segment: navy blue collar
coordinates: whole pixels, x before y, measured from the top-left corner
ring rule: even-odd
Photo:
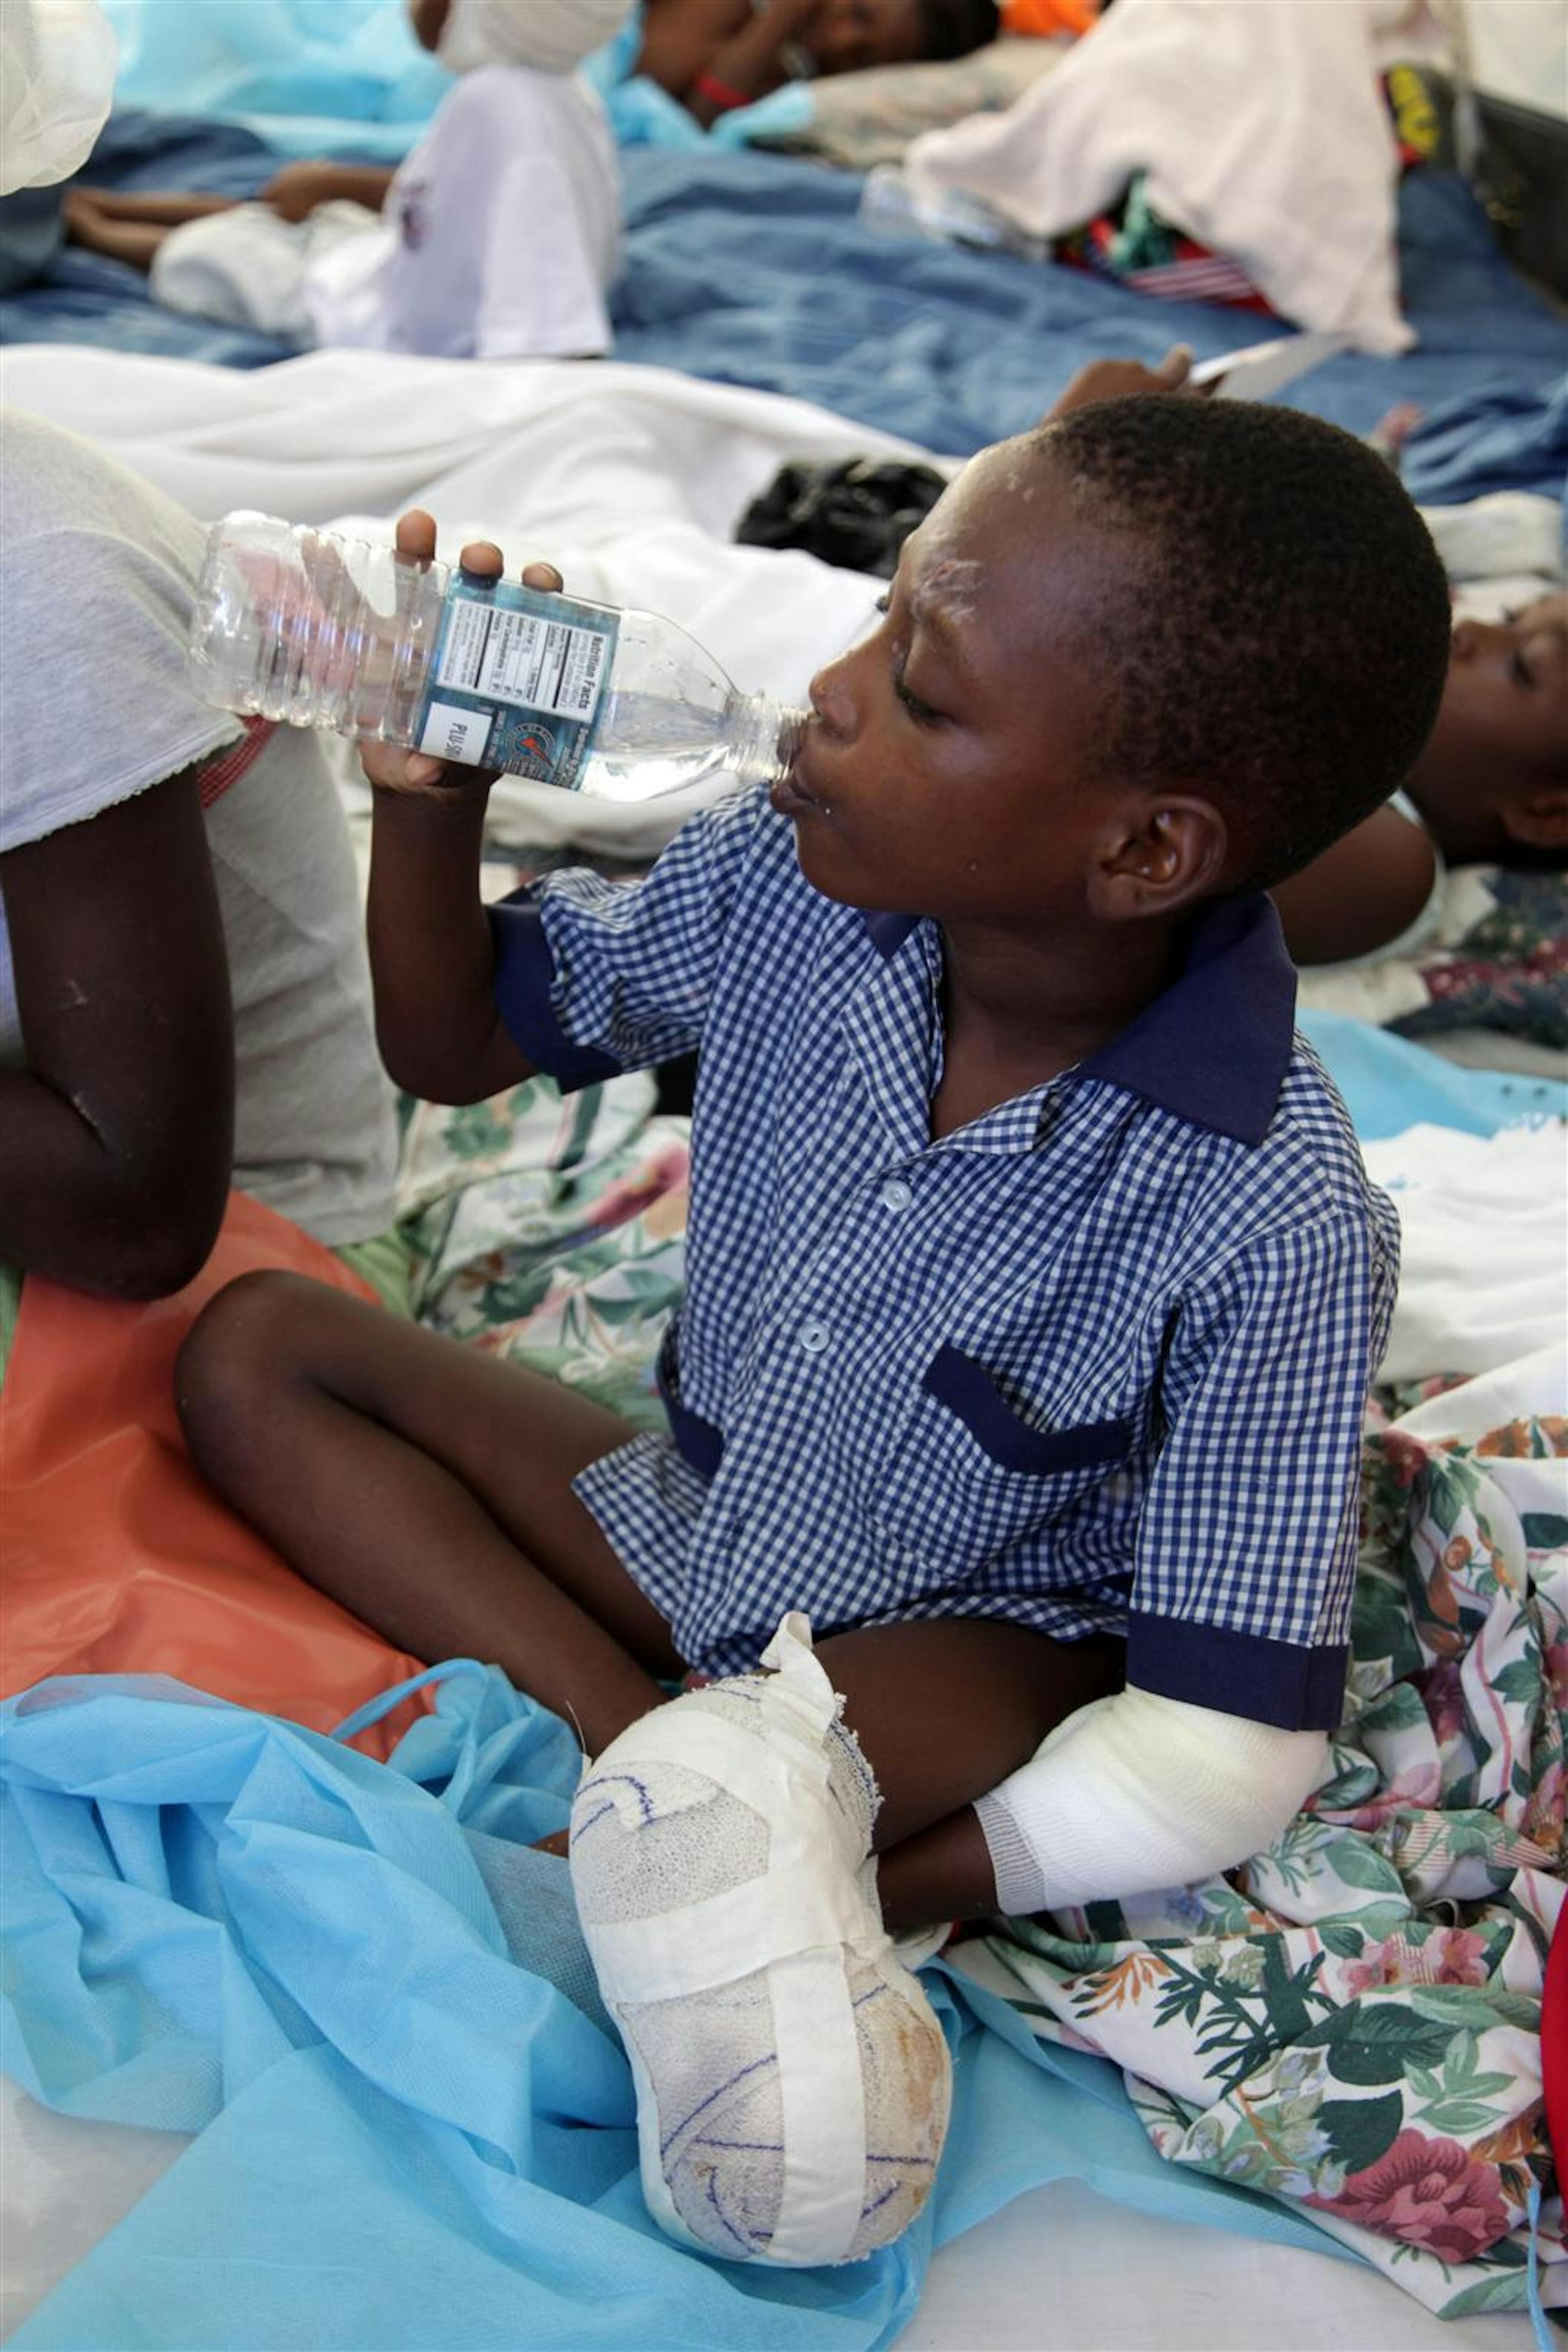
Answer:
[[[1075,1070],[1074,1077],[1105,1080],[1199,1126],[1249,1145],[1260,1144],[1271,1121],[1293,1047],[1296,979],[1272,900],[1260,892],[1211,904],[1194,919],[1184,966],[1170,984],[1120,1033]],[[883,959],[890,958],[918,927],[921,919],[884,912],[861,914],[867,934]]]

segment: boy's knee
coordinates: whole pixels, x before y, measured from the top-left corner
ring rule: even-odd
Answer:
[[[238,1276],[214,1297],[197,1318],[177,1352],[174,1394],[181,1427],[193,1457],[205,1469],[244,1454],[300,1361],[300,1343],[311,1298],[322,1296],[320,1286],[279,1271],[256,1271]]]

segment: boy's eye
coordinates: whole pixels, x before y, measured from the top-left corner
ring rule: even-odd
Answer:
[[[895,691],[900,702],[918,723],[928,724],[935,722],[942,715],[911,694],[905,684],[901,672],[894,676]]]

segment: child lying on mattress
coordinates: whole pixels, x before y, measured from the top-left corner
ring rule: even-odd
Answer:
[[[481,359],[601,355],[613,341],[604,299],[616,265],[619,201],[613,147],[599,103],[569,69],[626,16],[632,0],[512,0],[506,57],[464,0],[410,0],[414,30],[428,48],[460,38],[451,54],[469,65],[398,171],[311,161],[286,165],[254,205],[191,193],[117,194],[88,186],[72,188],[66,200],[67,235],[78,244],[149,272],[153,297],[173,309],[279,337],[298,346],[341,345]]]
[[[863,70],[867,68],[961,58],[995,37],[998,26],[997,0],[647,0],[643,45],[637,68],[677,98],[702,123],[755,101],[792,79]]]
[[[204,541],[195,519],[85,440],[18,410],[8,410],[0,479],[0,672],[5,679],[5,719],[0,733],[0,1259],[82,1290],[140,1298],[175,1290],[198,1271],[209,1253],[232,1181],[331,1245],[364,1242],[390,1226],[396,1157],[391,1092],[374,1064],[370,993],[353,858],[331,772],[317,739],[214,713],[187,686],[184,647]]]
[[[698,815],[637,884],[570,871],[487,911],[477,887],[489,781],[412,753],[366,751],[376,801],[369,932],[383,1051],[402,1084],[440,1100],[478,1101],[540,1069],[571,1087],[699,1046],[688,1296],[661,1361],[669,1433],[640,1435],[571,1390],[286,1277],[247,1278],[213,1302],[184,1349],[178,1399],[191,1449],[210,1479],[301,1571],[416,1655],[488,1658],[576,1727],[611,1792],[575,1824],[572,1867],[607,1984],[639,1958],[642,1915],[698,1893],[749,1949],[742,1886],[761,1866],[731,1769],[768,1686],[750,1680],[784,1612],[805,1612],[843,1707],[793,1832],[796,1940],[863,1953],[870,1783],[881,1913],[898,1926],[1111,1897],[1228,1867],[1279,1834],[1316,1781],[1343,1696],[1363,1404],[1393,1306],[1397,1230],[1323,1071],[1292,1028],[1294,978],[1267,891],[1367,816],[1412,768],[1438,709],[1447,657],[1447,588],[1424,525],[1390,469],[1350,436],[1300,415],[1237,404],[1142,398],[1090,406],[978,457],[906,545],[876,633],[816,675],[803,747],[784,781]],[[705,2070],[730,2065],[732,2004],[663,1919],[664,1988],[691,1983],[679,2033],[635,2059],[655,2208],[721,2251],[729,2167],[778,2166],[769,2134],[693,2150],[658,2126],[703,2107]],[[912,2023],[920,1996],[882,1974],[898,1997],[858,2011],[867,2087],[934,2063]],[[711,1799],[711,1832],[674,1875],[637,1834]],[[791,1633],[773,1646],[784,1714],[810,1680]],[[428,557],[435,526],[416,514],[399,526],[404,551]],[[749,2188],[748,2250],[765,2252],[773,2222]],[[721,1680],[659,1712],[666,1685],[689,1674]],[[815,2033],[795,1977],[791,2046]],[[823,2029],[833,2080],[857,2052]]]

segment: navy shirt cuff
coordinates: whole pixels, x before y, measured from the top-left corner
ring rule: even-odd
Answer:
[[[555,1079],[563,1094],[620,1075],[622,1065],[597,1048],[577,1045],[566,1036],[551,1001],[557,974],[537,898],[531,888],[521,889],[486,909],[495,950],[495,1000],[502,1021],[520,1051],[538,1069]]]
[[[1350,1654],[1348,1645],[1305,1646],[1196,1622],[1133,1612],[1128,1621],[1127,1682],[1152,1694],[1290,1730],[1333,1730],[1342,1720]]]

